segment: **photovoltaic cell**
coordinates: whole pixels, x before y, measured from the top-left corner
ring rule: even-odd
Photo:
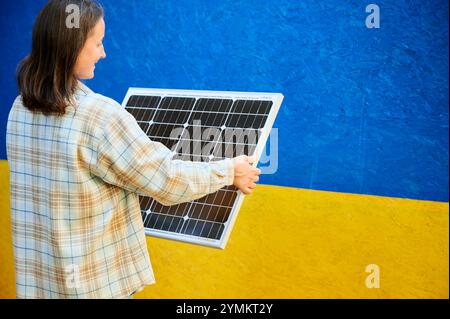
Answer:
[[[241,155],[260,155],[282,100],[282,94],[203,91],[186,91],[130,88],[123,103],[127,111],[133,115],[144,132],[154,141],[160,142],[173,151],[174,159],[209,162]],[[233,186],[227,186],[216,192],[194,201],[166,207],[149,197],[140,196],[140,204],[142,216],[147,234],[216,247],[224,248],[242,200],[242,194]]]

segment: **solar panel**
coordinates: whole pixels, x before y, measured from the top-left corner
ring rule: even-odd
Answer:
[[[259,160],[284,95],[277,93],[260,93],[157,89],[137,88],[129,88],[122,105],[130,113],[136,118],[137,122],[151,140],[160,142],[172,150],[173,159],[209,162],[244,155],[254,156]],[[162,205],[150,197],[140,196],[140,206],[146,233],[148,235],[223,249],[228,239],[244,197],[240,191],[233,186],[227,186],[218,191],[191,202],[170,206]]]

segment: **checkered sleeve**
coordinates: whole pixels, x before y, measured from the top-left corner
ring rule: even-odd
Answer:
[[[203,162],[192,162],[172,159],[172,152],[161,143],[150,140],[137,123],[133,116],[123,109],[118,107],[103,126],[97,149],[97,162],[90,167],[94,174],[109,183],[139,194],[152,197],[163,205],[172,205],[194,200],[216,191],[223,187],[233,183],[234,173],[232,158],[220,161],[207,163]]]

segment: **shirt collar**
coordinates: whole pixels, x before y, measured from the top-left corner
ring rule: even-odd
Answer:
[[[94,92],[82,82],[78,79],[77,81],[76,91],[75,89],[73,104],[68,101],[68,104],[66,108],[66,111],[70,113],[75,111],[77,106],[78,102],[81,98],[90,94],[94,94]]]
[[[94,92],[82,82],[79,79],[78,81],[76,93],[77,93],[84,95],[93,94]]]

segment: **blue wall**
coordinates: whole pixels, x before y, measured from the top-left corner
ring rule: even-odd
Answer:
[[[86,82],[92,89],[121,102],[129,86],[194,89],[281,92],[286,96],[275,125],[279,130],[279,169],[276,174],[263,176],[262,183],[335,191],[444,201],[448,200],[448,1],[408,1],[404,0],[336,1],[291,0],[260,1],[155,1],[104,0],[106,27],[105,47],[108,57],[96,66],[96,79]],[[1,28],[0,98],[2,110],[0,117],[0,157],[6,159],[5,138],[7,114],[16,93],[14,71],[18,61],[29,52],[33,19],[46,1],[12,0],[2,4],[0,24]],[[374,2],[381,8],[381,29],[367,29],[365,6]]]

